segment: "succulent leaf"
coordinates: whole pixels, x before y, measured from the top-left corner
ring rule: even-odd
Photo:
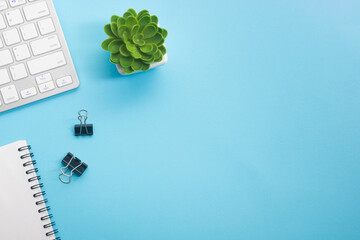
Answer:
[[[150,68],[150,64],[148,64],[144,63],[142,69],[140,70],[144,71],[148,71]]]
[[[138,70],[146,71],[149,69],[151,64],[155,62],[160,62],[167,51],[164,45],[163,45],[168,34],[166,29],[158,27],[159,18],[155,15],[151,16],[148,10],[141,11],[137,14],[135,10],[130,8],[122,17],[116,15],[112,15],[110,24],[105,25],[104,29],[109,38],[102,42],[101,47],[111,53],[110,61],[115,64],[120,64],[124,70],[124,72],[128,74]]]
[[[168,36],[168,31],[166,29],[162,29],[162,35],[164,39]]]
[[[151,20],[150,16],[145,16],[143,17],[139,20],[139,23],[140,27],[139,31],[142,31],[146,25],[150,23],[151,21]]]
[[[143,65],[143,62],[141,60],[135,59],[131,66],[131,67],[134,71],[138,71],[142,69]]]
[[[154,63],[154,60],[148,61],[144,61],[146,60],[142,61],[146,64],[150,64]],[[154,58],[153,57],[153,59],[154,59]]]
[[[124,24],[122,27],[121,25],[118,29],[118,36],[123,39],[125,40],[124,34],[125,32],[129,32],[129,30]]]
[[[131,35],[133,36],[139,32],[140,26],[141,25],[137,24],[133,26],[131,30]]]
[[[119,58],[119,62],[121,66],[126,67],[130,67],[132,64],[134,60],[135,59],[130,56],[126,57],[121,55]]]
[[[126,30],[123,34],[123,39],[125,43],[131,41],[131,36],[129,32],[127,31]]]
[[[154,55],[158,50],[158,46],[155,44],[151,44],[152,46],[152,50],[148,53],[146,54],[150,55]]]
[[[118,32],[117,23],[113,22],[111,24],[111,30],[113,34],[117,37],[118,37]]]
[[[166,48],[162,45],[159,47],[158,48],[162,54],[163,55],[165,55],[167,52]]]
[[[143,10],[139,12],[137,18],[140,19],[145,16],[150,16],[150,14],[148,10]]]
[[[158,17],[156,15],[152,15],[154,16],[151,16],[151,22],[156,23],[154,24],[158,25]]]
[[[125,26],[121,26],[118,28],[118,32],[119,38],[124,39],[124,32],[126,32],[130,30]]]
[[[110,43],[114,40],[116,39],[114,38],[109,38],[104,41],[103,42],[101,45],[101,46],[104,50],[109,51],[108,47]]]
[[[157,32],[157,25],[154,23],[150,23],[146,25],[142,31],[142,32],[144,35],[145,39],[147,39],[153,37]]]
[[[150,53],[152,50],[153,49],[153,45],[149,44],[145,44],[145,45],[140,47],[140,50],[144,53]],[[107,41],[106,39],[104,42]]]
[[[125,12],[123,16],[125,19],[126,19],[131,16],[133,16],[131,12]]]
[[[137,51],[135,50],[136,48],[135,44],[129,41],[126,42],[126,47],[129,52],[130,52]]]
[[[127,44],[122,44],[119,49],[119,50],[121,54],[121,55],[126,56],[130,56],[131,55],[129,51],[127,50],[126,45]]]
[[[125,24],[129,29],[133,29],[131,28],[138,23],[135,17],[133,16],[129,16],[126,20]]]
[[[159,47],[163,45],[165,41],[165,39],[163,37],[161,41],[157,43],[157,47],[158,45]]]
[[[130,74],[134,72],[134,70],[130,67],[123,67],[123,69],[126,74]]]
[[[106,34],[110,37],[116,38],[117,36],[113,34],[112,30],[111,29],[111,24],[108,24],[104,26],[104,30]]]
[[[160,56],[160,57],[154,60],[154,62],[161,62],[163,59],[163,55]]]
[[[135,10],[131,8],[130,9],[129,8],[127,12],[130,12],[132,15],[133,16],[136,18],[137,16],[137,14]]]
[[[142,60],[144,61],[142,62],[149,64],[153,63],[155,58],[154,55],[148,56],[150,55],[142,55],[141,61]]]
[[[153,56],[155,57],[154,62],[161,62],[163,58],[163,56],[160,50]]]
[[[119,51],[119,49],[121,45],[123,42],[123,41],[119,39],[117,39],[113,40],[113,41],[109,43],[108,47],[108,51],[110,51],[112,53],[118,53]]]
[[[120,16],[114,15],[111,17],[111,22],[113,22],[117,23],[117,21],[119,17]]]
[[[140,33],[141,34],[135,34],[132,39],[135,44],[139,46],[141,46],[145,45],[144,35]]]
[[[121,17],[120,16],[117,20],[117,25],[120,26],[124,25],[126,21],[125,18]]]
[[[140,50],[135,46],[134,50],[132,51],[130,51],[131,56],[136,59],[140,59],[142,56]]]
[[[120,57],[121,57],[120,53],[112,53],[111,56],[110,60],[114,63],[119,63],[120,61]]]
[[[146,43],[152,43],[157,44],[163,40],[163,38],[161,34],[160,33],[156,33],[153,37],[149,38],[146,39]]]

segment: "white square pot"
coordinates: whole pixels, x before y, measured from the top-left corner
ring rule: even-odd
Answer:
[[[149,70],[165,64],[166,62],[167,64],[168,58],[167,53],[163,56],[163,60],[161,62],[157,62],[150,64],[150,68]],[[144,72],[140,70],[141,71],[134,71],[134,72],[130,74],[126,74],[124,71],[122,66],[118,64],[116,64],[116,66],[118,70],[118,72],[122,75],[129,75],[140,72]]]

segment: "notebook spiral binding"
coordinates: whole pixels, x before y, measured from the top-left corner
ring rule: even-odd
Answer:
[[[21,156],[21,160],[24,160],[23,167],[27,167],[32,165],[35,166],[36,164],[36,160],[25,161],[30,158],[30,159],[35,155],[32,153],[28,153]],[[33,196],[35,198],[42,196],[43,196],[47,193],[45,191],[41,191],[41,188],[44,186],[43,183],[39,183],[31,186],[31,190],[35,190],[39,189],[38,192],[34,193]],[[47,232],[46,231],[46,236],[49,237],[53,236],[58,233],[58,229],[54,229],[54,230]],[[19,153],[20,152],[28,150],[30,151],[31,150],[31,146],[29,145],[18,148]],[[44,198],[43,200],[37,201],[35,203],[37,206],[46,204],[49,200]],[[39,209],[37,213],[42,213],[51,209],[48,205]],[[52,218],[53,216],[51,213],[40,218],[42,222],[43,221],[47,220]],[[38,169],[34,167],[34,168],[25,171],[26,174],[37,173]],[[38,175],[28,179],[28,182],[32,182],[36,180],[40,180],[42,178]],[[55,221],[51,221],[50,223],[43,225],[44,229],[46,229],[55,225]],[[54,240],[61,240],[60,236],[53,239]]]

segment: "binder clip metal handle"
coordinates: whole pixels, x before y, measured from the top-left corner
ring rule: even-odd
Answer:
[[[93,135],[93,125],[91,124],[87,124],[88,115],[88,111],[86,109],[82,109],[78,111],[79,116],[78,117],[79,122],[80,120],[80,124],[75,125],[75,136]]]
[[[68,171],[68,170],[71,163],[75,157],[72,157],[68,164],[64,167],[60,168],[61,174],[59,174],[59,178],[63,183],[67,183],[66,184],[71,182],[71,178],[73,174],[77,167],[78,168],[81,164],[81,163],[73,169],[70,171],[70,175],[65,173]],[[67,177],[68,177],[68,181],[63,180],[61,176],[63,175]]]
[[[88,112],[86,109],[82,109],[77,113],[79,114],[78,118],[80,122],[81,128],[80,126],[80,131],[79,135],[82,135],[82,131],[84,127],[85,128],[86,134],[86,135],[90,134],[88,132],[87,126],[87,123],[86,123],[88,116],[87,118]],[[82,116],[82,112],[85,112],[84,116],[83,114]]]
[[[70,153],[68,153],[62,161],[67,166],[60,168],[61,174],[60,172],[59,177],[60,181],[67,184],[71,182],[71,179],[74,173],[77,173],[78,175],[82,175],[82,174],[86,169],[88,167],[87,164],[86,164],[82,162],[72,154]],[[62,176],[64,176],[68,178],[68,181],[64,180]],[[70,174],[67,174],[67,173],[70,168]]]

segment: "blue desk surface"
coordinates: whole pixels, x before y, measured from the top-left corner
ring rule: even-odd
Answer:
[[[356,240],[360,239],[360,48],[360,1],[321,0],[317,1],[190,1],[140,0],[136,2],[109,0],[104,3],[99,2],[54,0],[81,82],[80,89],[0,115],[0,146],[23,138],[32,144],[60,235],[65,240],[145,240],[240,240],[278,240],[299,239]],[[120,14],[131,7],[138,11],[145,8],[158,15],[162,26],[170,31],[167,41],[169,61],[165,66],[145,73],[122,77],[108,60],[109,54],[99,47],[106,37],[102,30],[112,14]],[[89,168],[81,178],[74,178],[70,185],[62,184],[58,179],[60,160],[69,150],[88,164]],[[94,124],[96,134],[92,137],[77,138],[73,136],[73,125],[77,123],[77,111],[82,108],[89,109],[89,122]]]

